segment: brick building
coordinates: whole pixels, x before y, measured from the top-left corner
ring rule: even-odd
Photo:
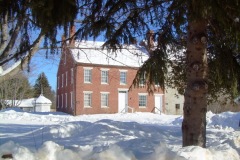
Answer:
[[[164,112],[164,93],[160,90],[151,95],[148,94],[146,89],[142,83],[142,87],[129,89],[136,74],[138,69],[148,57],[144,48],[137,45],[125,45],[122,49],[115,52],[111,52],[106,49],[101,48],[103,42],[81,41],[72,41],[68,44],[63,44],[61,58],[58,69],[57,76],[57,111],[60,111],[75,115],[88,114],[118,113],[121,112]]]

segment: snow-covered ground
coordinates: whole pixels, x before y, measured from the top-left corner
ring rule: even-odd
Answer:
[[[137,160],[230,160],[239,160],[240,148],[240,134],[239,127],[240,113],[227,112],[220,114],[207,113],[207,148],[205,149],[197,146],[181,147],[182,140],[181,129],[182,116],[168,115],[163,115],[148,113],[105,114],[73,116],[58,112],[44,113],[29,113],[18,110],[4,110],[0,112],[0,160],[3,154],[12,154],[14,160]]]

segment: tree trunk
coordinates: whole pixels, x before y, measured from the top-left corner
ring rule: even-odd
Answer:
[[[207,51],[206,53],[207,35],[206,31],[207,25],[203,19],[199,21],[193,21],[189,23],[188,30],[187,49],[186,53],[186,57],[187,69],[186,67],[187,86],[184,95],[185,100],[184,103],[184,117],[182,127],[183,146],[188,146],[193,145],[197,146],[206,147],[206,122],[207,100],[206,96],[207,92]]]

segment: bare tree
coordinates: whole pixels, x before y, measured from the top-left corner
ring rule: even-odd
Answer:
[[[20,105],[23,98],[24,98],[28,97],[32,95],[31,87],[26,76],[21,72],[13,76],[5,76],[4,79],[0,84],[0,98],[1,108],[14,107],[16,107]]]

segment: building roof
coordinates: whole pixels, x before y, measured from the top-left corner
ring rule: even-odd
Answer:
[[[52,104],[52,102],[41,94],[36,100],[36,104]]]
[[[6,104],[11,106],[12,103],[17,105],[19,107],[33,107],[33,105],[35,102],[35,98],[29,98],[29,99],[15,100],[5,100]]]
[[[48,99],[42,95],[41,95],[37,98],[32,98],[19,100],[15,100],[16,105],[19,105],[16,107],[23,107],[27,108],[25,107],[30,107],[30,108],[34,106],[36,104],[52,104],[52,102]],[[10,104],[11,106],[12,100],[5,100],[5,101],[9,106]]]
[[[122,49],[115,52],[110,52],[110,51],[106,49],[102,49],[102,44],[103,46],[104,42],[84,41],[77,41],[76,40],[75,45],[76,48],[71,49],[72,54],[75,61],[79,63],[97,64],[102,65],[124,66],[133,67],[139,67],[148,59],[148,55],[147,52],[144,47],[137,45],[123,45]]]
[[[22,100],[20,105],[18,106],[21,107],[32,107],[34,103],[35,98],[31,98],[29,99],[24,99]]]

